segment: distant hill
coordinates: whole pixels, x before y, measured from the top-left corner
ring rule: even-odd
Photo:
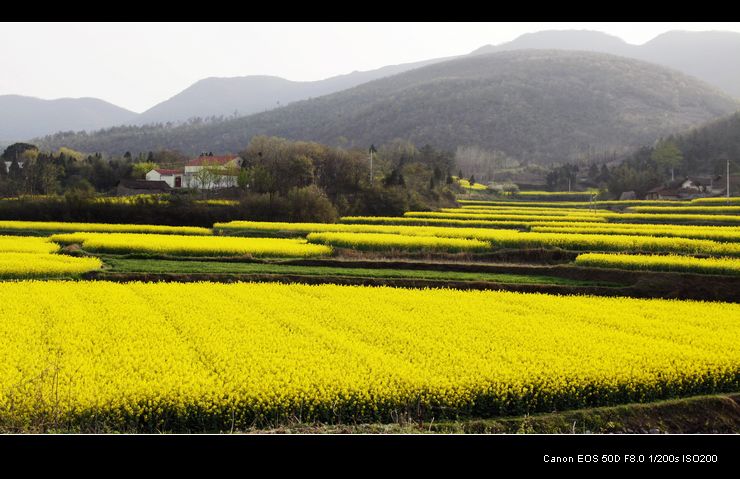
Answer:
[[[524,49],[547,49],[589,51],[623,55],[629,54],[634,46],[627,43],[620,38],[602,32],[585,30],[549,30],[524,34],[511,41],[498,45],[486,45],[473,51],[471,55],[485,54]]]
[[[129,123],[135,118],[136,113],[116,106],[102,100],[91,98],[45,100],[32,97],[16,95],[0,95],[0,142],[7,143],[17,140],[21,140],[58,131],[70,131],[95,130],[111,126]]]
[[[102,100],[91,98],[47,100],[19,95],[0,95],[0,144],[8,144],[58,132],[93,131],[113,126],[179,122],[194,118],[243,116],[276,108],[296,101],[324,95],[347,89],[366,82],[444,60],[441,58],[411,63],[386,66],[378,69],[341,75],[322,80],[309,82],[296,82],[273,76],[250,76],[230,78],[208,78],[199,81],[173,97],[140,114],[118,107]]]
[[[228,78],[208,78],[201,80],[169,99],[140,114],[136,114],[102,101],[89,98],[74,100],[51,100],[54,104],[42,109],[39,104],[49,101],[12,95],[0,96],[0,106],[6,114],[0,122],[0,142],[23,140],[60,131],[94,130],[111,126],[131,124],[138,125],[173,122],[180,123],[193,118],[221,117],[228,118],[241,117],[270,110],[299,101],[323,96],[349,89],[372,81],[463,56],[428,60],[398,65],[392,65],[369,71],[350,73],[312,82],[296,82],[273,76],[258,75]],[[555,49],[599,52],[638,59],[669,67],[696,77],[735,97],[740,99],[740,34],[732,32],[693,32],[673,31],[661,35],[643,45],[630,45],[617,37],[596,31],[561,30],[525,34],[510,42],[497,46],[487,45],[472,52],[469,56],[527,49]],[[90,102],[96,102],[106,107],[95,106]]]
[[[303,82],[292,81],[273,76],[250,76],[227,78],[209,78],[199,81],[175,96],[154,106],[137,117],[136,124],[144,124],[173,121],[182,121],[195,117],[226,116],[244,116],[276,108],[297,101],[325,95],[350,88],[377,79],[445,60],[442,58],[398,65],[386,66],[375,70],[360,72],[358,71],[317,81]]]
[[[116,154],[165,148],[194,153],[202,151],[235,152],[245,147],[252,136],[262,134],[364,148],[400,138],[441,148],[453,149],[461,145],[474,145],[503,152],[511,157],[542,164],[570,160],[588,152],[621,151],[653,141],[659,136],[683,130],[737,111],[740,107],[737,101],[696,79],[672,70],[644,62],[600,53],[533,50],[523,50],[470,56],[438,63],[374,81],[340,92],[251,116],[221,122],[172,128],[154,127],[114,128],[88,135],[56,135],[39,142],[46,147],[66,146],[83,151],[98,151]]]
[[[713,31],[700,32],[678,31],[667,32],[642,45],[630,45],[619,38],[601,32],[589,31],[563,30],[565,31],[545,31],[523,35],[512,41],[496,46],[488,45],[473,51],[472,55],[523,49],[554,49],[594,51],[624,56],[663,65],[694,76],[710,84],[735,97],[740,99],[740,33]]]

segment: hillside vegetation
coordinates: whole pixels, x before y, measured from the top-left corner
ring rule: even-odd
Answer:
[[[98,151],[112,154],[162,149],[178,149],[190,153],[202,151],[227,152],[239,151],[255,135],[277,135],[293,139],[317,141],[347,147],[362,147],[399,138],[450,150],[462,145],[478,145],[524,161],[546,164],[604,151],[622,151],[652,141],[659,136],[683,130],[736,111],[740,106],[736,101],[701,82],[678,72],[642,62],[599,53],[528,50],[481,55],[439,63],[367,83],[348,90],[247,117],[211,123],[193,123],[177,127],[118,127],[91,134],[56,134],[38,142],[45,148],[69,147],[84,151]]]
[[[159,103],[141,114],[135,119],[134,124],[145,124],[184,121],[195,117],[224,116],[243,116],[276,108],[297,101],[322,96],[353,87],[374,80],[444,60],[441,58],[397,65],[391,65],[368,71],[357,71],[344,75],[340,75],[317,81],[293,81],[273,76],[259,75],[225,78],[214,77],[201,80],[169,99]]]
[[[617,37],[596,31],[574,30],[555,31],[551,30],[525,34],[510,42],[495,46],[487,45],[476,50],[472,54],[479,54],[521,49],[539,49],[546,48],[564,50],[587,50],[618,55],[650,62],[677,70],[700,79],[735,97],[740,98],[740,64],[737,60],[740,56],[740,33],[727,31],[671,31],[664,33],[641,45],[632,45]]]

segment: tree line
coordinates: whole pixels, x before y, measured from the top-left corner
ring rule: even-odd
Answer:
[[[161,222],[170,223],[175,216],[181,224],[214,220],[211,214],[198,213],[199,219],[189,218],[187,212],[203,209],[195,201],[213,196],[239,200],[238,207],[213,209],[221,212],[218,218],[301,221],[334,221],[341,215],[399,215],[411,209],[428,209],[455,204],[454,195],[461,190],[450,178],[455,166],[453,154],[427,145],[420,148],[408,141],[396,140],[374,148],[372,171],[370,165],[369,150],[332,147],[318,143],[294,141],[276,137],[256,136],[238,155],[244,160],[240,168],[225,170],[215,164],[201,169],[204,184],[227,175],[235,179],[233,187],[210,191],[184,188],[173,192],[167,202],[130,205],[150,213],[128,211],[128,205],[111,206],[85,200],[115,192],[116,185],[123,179],[143,178],[149,170],[163,166],[182,168],[189,158],[176,151],[164,150],[133,155],[129,152],[117,157],[105,157],[98,153],[88,155],[64,147],[53,153],[41,151],[35,145],[20,143],[9,146],[3,153],[0,168],[0,194],[5,197],[24,195],[58,195],[56,200],[26,199],[24,208],[38,219],[49,219],[53,215],[70,220]],[[9,218],[22,219],[25,213],[13,210],[12,202],[7,202],[2,213]],[[107,212],[117,211],[112,219],[104,217]],[[69,201],[60,206],[60,195]],[[54,213],[44,213],[45,207]],[[55,205],[46,207],[44,201]],[[168,204],[177,206],[169,209]]]

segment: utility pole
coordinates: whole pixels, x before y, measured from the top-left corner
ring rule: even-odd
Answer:
[[[727,168],[726,191],[726,196],[729,200],[730,194],[730,162],[728,158],[727,163],[727,165],[726,170]]]
[[[369,149],[370,161],[370,183],[372,186],[373,182],[373,154],[377,151],[373,143]]]

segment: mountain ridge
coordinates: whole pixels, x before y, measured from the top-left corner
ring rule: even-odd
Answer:
[[[271,135],[350,147],[365,147],[399,138],[440,148],[474,145],[501,152],[520,160],[549,163],[575,157],[584,152],[623,150],[740,110],[740,103],[705,83],[678,72],[642,61],[602,53],[555,50],[522,50],[464,57],[430,65],[366,83],[350,89],[249,116],[210,124],[182,126],[170,129],[140,128],[114,128],[96,135],[47,137],[41,144],[117,154],[125,148],[138,150],[177,149],[190,153],[199,151],[238,152],[254,135]]]
[[[650,62],[669,67],[696,77],[717,87],[736,98],[740,98],[740,33],[727,31],[696,31],[674,30],[665,32],[642,44],[636,45],[628,43],[618,37],[592,30],[546,30],[522,35],[511,41],[498,45],[486,45],[477,49],[469,54],[473,55],[528,48],[550,48],[570,50],[572,49],[603,52]],[[574,41],[578,43],[579,48],[573,48]],[[715,57],[726,59],[717,61]],[[713,55],[706,55],[711,51]]]
[[[48,100],[20,95],[0,95],[0,112],[6,113],[0,120],[0,139],[4,142],[23,139],[56,131],[83,130],[125,124],[134,117],[136,113],[100,99],[88,97],[76,98],[63,98]]]
[[[112,120],[95,112],[87,112],[88,119],[79,119],[79,111],[70,107],[70,114],[60,110],[31,117],[30,113],[36,111],[33,106],[13,109],[8,107],[1,109],[8,114],[0,120],[0,141],[24,140],[57,132],[86,130],[93,131],[120,125],[140,125],[162,123],[182,123],[194,118],[221,117],[241,117],[270,110],[310,98],[315,98],[346,90],[368,82],[442,62],[481,54],[534,48],[544,46],[565,50],[574,49],[607,53],[654,63],[672,68],[696,77],[740,99],[740,33],[717,31],[694,32],[671,31],[661,34],[641,45],[628,44],[618,37],[593,30],[547,30],[524,34],[509,42],[495,46],[489,45],[481,47],[469,54],[386,66],[374,70],[356,71],[315,81],[301,82],[270,75],[254,75],[238,77],[210,77],[199,80],[184,90],[139,114],[123,109],[126,114],[115,116]],[[62,117],[71,116],[69,121],[50,122],[48,117]],[[107,109],[120,107],[98,100],[108,105]],[[19,123],[14,119],[28,117]]]

